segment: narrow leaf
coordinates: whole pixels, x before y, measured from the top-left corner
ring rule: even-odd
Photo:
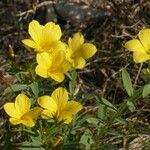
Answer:
[[[142,93],[143,98],[149,95],[150,93],[150,84],[146,84],[148,85],[145,85]]]
[[[105,98],[101,97],[100,98],[96,96],[96,99],[100,101],[100,103],[112,109],[113,110],[117,111],[117,110],[113,104],[107,100]]]
[[[94,142],[92,138],[92,134],[90,130],[87,129],[82,136],[79,143],[84,145],[85,146],[85,150],[91,150],[91,146]]]
[[[12,92],[16,92],[20,91],[25,90],[28,88],[28,85],[24,84],[16,84],[12,85],[4,90],[4,94],[11,93]]]
[[[133,112],[135,111],[135,107],[133,103],[131,101],[127,101],[127,105],[130,111]]]
[[[98,120],[97,118],[89,117],[91,118],[87,118],[86,121],[90,124],[96,125],[97,126],[99,121]]]
[[[131,96],[133,95],[133,89],[131,79],[129,74],[126,69],[123,69],[122,72],[122,78],[124,87],[130,97]]]
[[[38,97],[39,92],[38,83],[37,82],[34,82],[28,86],[30,87],[32,91],[36,98],[37,97]]]
[[[105,121],[107,117],[106,115],[107,113],[107,109],[108,107],[102,104],[100,104],[98,108],[98,117],[101,122],[102,125]]]

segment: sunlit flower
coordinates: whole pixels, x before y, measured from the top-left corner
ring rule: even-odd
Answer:
[[[48,118],[53,116],[59,121],[64,121],[64,123],[68,124],[72,121],[72,117],[82,109],[82,105],[78,102],[73,100],[69,101],[68,100],[68,93],[65,88],[59,87],[53,92],[51,96],[43,96],[38,99],[38,102],[40,106],[44,108],[43,112],[42,113],[43,118],[47,119]]]
[[[84,67],[86,63],[86,59],[90,58],[91,57],[95,54],[97,50],[95,46],[92,44],[88,43],[84,43],[84,38],[82,34],[81,33],[77,33],[75,34],[74,34],[73,38],[69,38],[68,43],[69,49],[68,47],[67,54],[67,58],[71,63],[74,68],[76,68],[80,69]]]
[[[35,70],[38,75],[44,78],[51,78],[58,82],[62,82],[64,79],[65,78],[64,73],[66,73],[70,68],[70,63],[66,60],[64,51],[59,51],[61,52],[58,52],[50,54],[45,52],[41,53],[38,53],[36,58],[38,63],[38,65]]]
[[[38,102],[41,107],[45,109],[41,112],[41,117],[44,119],[52,118],[56,113],[58,108],[56,102],[55,103],[54,99],[47,95],[43,96],[42,96],[38,98]]]
[[[30,99],[25,95],[23,94],[19,94],[16,98],[15,103],[9,102],[4,105],[4,109],[5,111],[10,117],[9,121],[14,125],[22,124],[29,127],[33,127],[35,124],[36,123],[35,119],[39,116],[42,110],[42,109],[38,107],[33,107],[35,108],[30,109],[31,105]]]
[[[35,49],[36,52],[40,52],[47,51],[51,52],[52,51],[60,50],[64,49],[64,45],[60,40],[62,33],[59,25],[56,25],[56,24],[52,22],[48,22],[48,23],[44,25],[40,25],[38,21],[34,20],[31,21],[33,22],[30,22],[28,31],[31,37],[30,39],[25,39],[21,41],[28,47]]]
[[[141,63],[146,61],[150,59],[150,29],[142,29],[138,34],[138,38],[140,39],[133,39],[125,43],[125,47],[131,51],[133,51],[133,58],[136,63]]]

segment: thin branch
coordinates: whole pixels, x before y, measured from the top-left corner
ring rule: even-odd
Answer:
[[[143,63],[141,63],[137,74],[134,82],[134,88],[138,80],[140,73],[142,69]]]
[[[30,9],[26,11],[22,12],[18,14],[15,15],[19,17],[20,17],[30,13],[35,14],[36,10],[37,10],[42,7],[50,4],[54,4],[57,2],[55,1],[45,1],[41,3],[40,3],[37,5],[32,8],[34,9]]]

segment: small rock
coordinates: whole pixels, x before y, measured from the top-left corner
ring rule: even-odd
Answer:
[[[90,23],[94,21],[98,22],[102,20],[108,16],[107,13],[107,11],[103,9],[100,9],[92,8],[86,5],[79,5],[75,3],[70,3],[61,2],[54,4],[54,6],[55,10],[59,17],[60,17],[67,22],[70,22],[72,25],[77,24],[79,25],[86,24]]]

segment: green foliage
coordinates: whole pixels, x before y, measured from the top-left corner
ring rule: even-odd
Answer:
[[[133,95],[133,89],[131,79],[129,74],[125,68],[123,69],[122,70],[122,78],[124,87],[130,97],[131,96]]]
[[[92,134],[90,130],[86,130],[83,135],[82,135],[80,140],[79,143],[84,145],[85,149],[86,150],[91,150],[92,145],[94,142],[92,138]]]
[[[148,84],[144,86],[143,93],[142,94],[143,98],[149,95],[150,93],[150,84]]]

